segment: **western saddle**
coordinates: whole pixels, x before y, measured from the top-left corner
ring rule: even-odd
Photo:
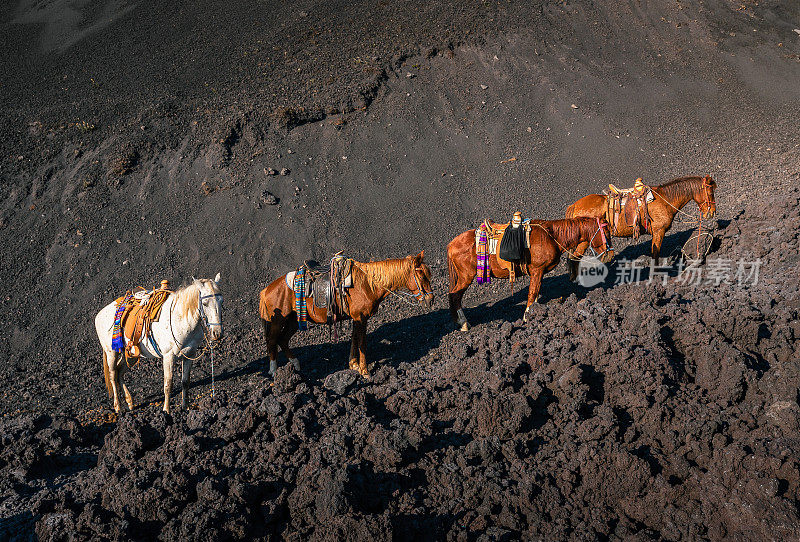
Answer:
[[[619,229],[619,221],[622,217],[626,225],[632,228],[634,238],[638,238],[642,230],[646,232],[650,226],[650,217],[647,204],[654,200],[654,196],[650,187],[645,185],[639,177],[635,182],[633,188],[621,189],[610,183],[609,188],[605,193],[607,199],[606,220],[611,226],[611,235],[616,235]]]
[[[136,288],[115,301],[118,305],[128,299],[121,318],[121,325],[124,331],[124,336],[126,341],[125,352],[126,357],[130,359],[137,359],[140,355],[139,343],[143,337],[149,337],[152,322],[159,320],[163,304],[172,292],[169,288],[168,280],[162,280],[160,288],[148,291],[143,288]]]
[[[512,219],[509,223],[497,223],[487,218],[476,231],[476,247],[479,242],[481,229],[486,234],[488,246],[488,254],[494,254],[500,267],[509,271],[509,282],[514,283],[516,276],[515,265],[519,267],[521,272],[525,270],[520,264],[524,259],[521,253],[519,259],[507,260],[500,257],[500,249],[503,244],[503,239],[510,225],[514,228],[523,228],[524,248],[530,248],[530,234],[531,226],[530,219],[522,220],[521,212],[515,212]]]
[[[341,252],[337,252],[333,257],[329,266],[322,265],[314,260],[306,260],[300,268],[305,270],[305,286],[304,297],[311,298],[314,307],[327,309],[328,323],[331,323],[340,316],[349,313],[349,307],[347,297],[347,290],[353,286],[352,269],[353,260],[343,256]],[[285,280],[290,289],[294,291],[294,281],[297,271],[287,273]]]

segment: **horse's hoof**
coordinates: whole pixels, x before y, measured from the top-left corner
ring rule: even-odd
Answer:
[[[360,372],[359,365],[357,361],[351,360],[349,363],[349,369]]]
[[[461,332],[465,332],[469,331],[470,327],[470,325],[466,322],[461,325],[460,330]]]
[[[364,369],[363,370],[359,370],[360,375],[365,379],[367,379],[367,381],[370,377],[368,370]]]

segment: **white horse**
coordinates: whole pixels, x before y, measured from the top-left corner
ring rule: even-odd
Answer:
[[[138,345],[142,358],[162,358],[164,375],[164,401],[163,410],[168,413],[173,373],[173,362],[177,358],[182,360],[182,408],[187,409],[187,398],[192,360],[207,333],[211,340],[219,340],[223,337],[222,316],[222,296],[219,289],[220,273],[213,279],[193,279],[192,283],[170,294],[162,307],[158,321],[152,321],[150,335],[142,338]],[[96,331],[103,350],[103,367],[107,391],[113,398],[115,412],[121,412],[120,387],[124,391],[127,404],[132,411],[134,405],[133,398],[121,378],[127,368],[124,353],[112,350],[113,325],[117,304],[112,302],[101,310],[95,318]]]

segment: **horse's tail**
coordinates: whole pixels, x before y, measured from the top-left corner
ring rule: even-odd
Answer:
[[[270,322],[262,317],[259,319],[261,320],[264,337],[266,341],[269,341],[269,338],[271,322]]]
[[[574,203],[567,207],[567,209],[565,215],[566,218],[574,218],[574,213],[575,205]]]
[[[449,248],[448,246],[447,260],[449,279],[449,290],[451,293],[455,291],[456,284],[458,279],[457,270],[453,261],[450,254]]]
[[[103,370],[104,374],[105,384],[109,398],[111,398],[113,393],[110,377],[109,369],[108,364],[107,353],[105,349],[103,349]]]
[[[269,320],[268,317],[269,310],[267,304],[265,292],[266,288],[260,291],[259,295],[258,308],[259,315],[262,320],[267,321]]]

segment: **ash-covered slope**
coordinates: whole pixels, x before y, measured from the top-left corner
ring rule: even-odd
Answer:
[[[447,338],[427,356],[414,363],[382,364],[369,382],[350,371],[333,372],[322,383],[295,373],[290,364],[280,368],[272,386],[263,380],[221,397],[217,404],[170,417],[150,407],[124,415],[115,423],[98,426],[67,417],[27,414],[1,422],[0,487],[7,497],[0,505],[7,534],[32,529],[43,539],[69,537],[204,539],[468,539],[792,539],[800,536],[799,342],[800,282],[797,276],[799,227],[800,191],[795,189],[748,206],[721,233],[717,259],[762,261],[758,283],[707,286],[634,283],[538,306],[532,324],[491,322]],[[411,318],[410,330],[424,334]]]

